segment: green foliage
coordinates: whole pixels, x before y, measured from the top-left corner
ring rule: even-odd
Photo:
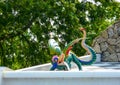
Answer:
[[[97,0],[93,3],[89,1],[85,1],[83,0],[80,2],[77,0],[3,0],[1,1],[0,2],[0,65],[9,67],[13,69],[17,69],[27,67],[44,63],[50,62],[52,57],[49,53],[48,44],[48,40],[50,37],[49,33],[54,31],[55,35],[54,37],[59,41],[59,42],[62,49],[64,48],[65,44],[79,37],[82,37],[82,33],[79,31],[79,27],[83,27],[87,29],[87,35],[88,37],[87,42],[89,45],[91,44],[93,39],[103,30],[108,26],[111,24],[120,17],[120,3],[116,2],[113,0]],[[80,45],[80,43],[76,44],[73,49],[77,55],[82,55],[86,52],[85,51]]]

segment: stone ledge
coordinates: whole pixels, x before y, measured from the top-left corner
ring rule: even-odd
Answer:
[[[120,20],[116,22],[111,26],[109,27],[105,30],[97,37],[95,39],[92,45],[94,46],[92,46],[96,52],[97,53],[101,53],[102,55],[101,56],[101,60],[104,62],[120,62],[120,54],[119,56],[120,52]]]

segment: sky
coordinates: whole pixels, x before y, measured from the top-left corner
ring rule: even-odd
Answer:
[[[120,0],[115,0],[118,2],[120,2]]]
[[[94,0],[85,0],[87,1],[94,2]],[[114,1],[120,2],[120,0],[116,0]],[[83,0],[78,0],[81,2]]]

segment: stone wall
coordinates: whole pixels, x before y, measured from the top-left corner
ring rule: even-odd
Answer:
[[[105,61],[108,62],[106,61],[113,62],[120,62],[120,20],[118,21],[111,26],[109,27],[105,30],[97,37],[95,39],[93,43],[93,47],[96,52],[96,53],[101,54],[101,61]]]

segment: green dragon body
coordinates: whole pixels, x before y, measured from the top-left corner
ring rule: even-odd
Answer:
[[[86,32],[84,28],[81,28],[83,29],[79,29],[83,32],[83,38],[79,38],[74,40],[67,45],[63,50],[62,52],[58,44],[54,39],[50,39],[49,41],[49,45],[50,51],[52,54],[57,54],[53,56],[52,61],[52,68],[51,66],[50,70],[60,69],[58,70],[69,70],[71,67],[71,62],[73,62],[78,66],[79,70],[82,70],[82,65],[91,65],[96,59],[96,54],[94,50],[89,46],[85,43],[86,39]],[[71,51],[72,46],[76,43],[80,41],[81,40],[82,40],[81,44],[84,49],[89,53],[90,53],[91,57],[90,55],[91,59],[88,61],[80,60],[76,55],[76,54]]]

